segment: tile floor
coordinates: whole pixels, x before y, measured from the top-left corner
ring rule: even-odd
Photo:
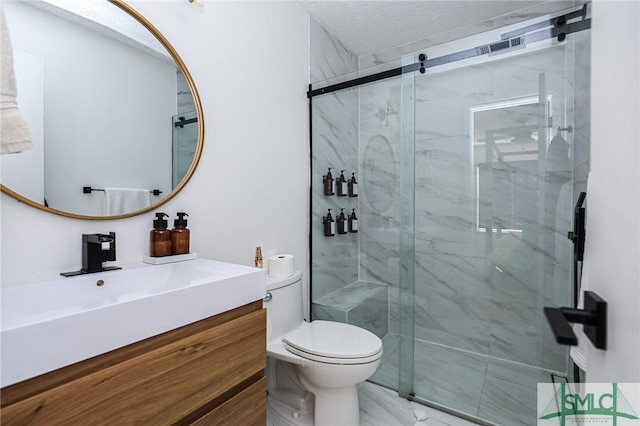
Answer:
[[[414,377],[414,389],[417,396],[467,414],[499,425],[524,426],[535,424],[537,388],[537,383],[551,382],[550,372],[545,370],[529,366],[426,342],[416,339],[415,344]],[[389,388],[397,388],[399,358],[397,336],[390,334],[383,339],[385,351],[381,365],[376,373],[370,380]]]
[[[398,396],[396,392],[368,382],[359,385],[360,419],[361,426],[472,426],[476,424],[423,405],[409,401]]]

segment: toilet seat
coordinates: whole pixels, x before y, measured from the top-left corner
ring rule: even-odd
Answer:
[[[289,333],[282,337],[282,341],[288,351],[306,359],[329,364],[363,364],[375,361],[382,356],[382,341],[371,332],[355,326],[337,322],[316,320],[310,323],[304,323]]]

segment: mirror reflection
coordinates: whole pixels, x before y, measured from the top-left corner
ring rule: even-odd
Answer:
[[[115,4],[106,1],[94,2],[62,0],[34,1],[2,1],[11,47],[7,53],[3,48],[3,70],[6,60],[13,61],[18,111],[27,123],[32,148],[0,156],[2,187],[38,204],[71,215],[94,217],[114,217],[143,211],[171,197],[175,187],[179,190],[195,167],[200,147],[201,130],[198,118],[199,104],[191,90],[187,71],[176,64],[174,57],[147,28]],[[3,79],[3,96],[6,85]]]

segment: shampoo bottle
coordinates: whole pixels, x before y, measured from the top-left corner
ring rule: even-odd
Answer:
[[[338,216],[337,220],[337,224],[338,234],[347,234],[347,219],[344,214],[344,209],[341,209],[340,215]]]
[[[154,227],[150,232],[150,257],[160,257],[172,255],[171,242],[171,231],[167,229],[167,222],[164,218],[169,216],[166,214],[161,212],[155,214],[157,219],[152,222]]]
[[[352,173],[352,177],[349,181],[348,184],[348,193],[349,197],[357,197],[358,195],[358,184],[356,180],[355,173],[356,172]]]
[[[348,231],[352,233],[357,233],[358,231],[358,219],[355,212],[354,208],[353,211],[351,215],[349,215],[348,222]]]
[[[328,209],[328,213],[326,217],[325,215],[323,218],[324,231],[324,235],[328,237],[336,235],[335,234],[335,222],[331,214],[331,209]]]
[[[338,179],[337,182],[337,195],[340,196],[347,196],[347,192],[348,186],[347,181],[344,175],[345,170],[341,170],[341,174]]]
[[[323,176],[324,191],[324,195],[330,196],[335,194],[335,180],[332,175],[331,172],[331,168],[328,168],[328,172],[327,175]]]
[[[171,231],[171,240],[172,254],[176,255],[179,254],[188,254],[190,251],[190,231],[187,227],[187,220],[183,217],[189,215],[183,212],[177,212],[178,219],[174,219],[174,227]]]

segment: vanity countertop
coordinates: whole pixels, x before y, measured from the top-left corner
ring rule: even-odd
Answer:
[[[141,265],[120,270],[38,282],[1,289],[1,369],[0,387],[4,387],[107,352],[167,331],[186,325],[261,299],[265,296],[266,278],[264,270],[246,266],[204,259],[160,265]]]

